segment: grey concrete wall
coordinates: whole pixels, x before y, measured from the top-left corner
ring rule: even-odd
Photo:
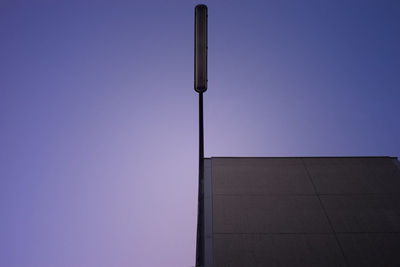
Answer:
[[[392,158],[386,157],[367,158],[363,157],[333,158],[211,158],[212,192],[212,231],[213,267],[274,266],[400,266],[400,174],[400,170]]]

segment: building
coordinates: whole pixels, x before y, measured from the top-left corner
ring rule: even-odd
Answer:
[[[204,158],[204,195],[201,199],[204,203],[204,227],[199,230],[204,244],[197,247],[197,255],[204,255],[204,266],[213,267],[310,266],[400,266],[400,164],[397,158],[389,157],[284,157],[252,158],[236,157]]]

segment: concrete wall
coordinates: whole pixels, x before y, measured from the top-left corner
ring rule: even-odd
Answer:
[[[208,160],[207,178],[209,182],[208,192],[212,196],[206,209],[210,223],[208,236],[213,237],[209,239],[208,265],[216,267],[271,266],[400,266],[400,170],[394,159],[389,157],[369,157],[331,158],[213,158]]]

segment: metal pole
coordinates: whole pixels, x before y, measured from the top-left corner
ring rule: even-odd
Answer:
[[[203,113],[203,94],[207,89],[207,21],[208,11],[206,5],[197,5],[195,8],[195,57],[194,76],[195,74],[194,87],[195,91],[199,93],[199,177],[198,200],[198,211],[196,253],[196,267],[204,266],[204,251],[205,247],[204,236],[205,229],[204,218],[204,136]]]
[[[203,94],[199,92],[199,173],[198,196],[198,212],[197,231],[196,266],[204,266],[204,206],[204,139],[203,116]]]

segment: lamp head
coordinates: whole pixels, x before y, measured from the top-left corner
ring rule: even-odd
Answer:
[[[195,47],[194,70],[194,88],[196,92],[201,93],[205,92],[207,89],[207,48],[208,50],[207,41],[207,20],[208,14],[207,6],[203,4],[195,6]]]

